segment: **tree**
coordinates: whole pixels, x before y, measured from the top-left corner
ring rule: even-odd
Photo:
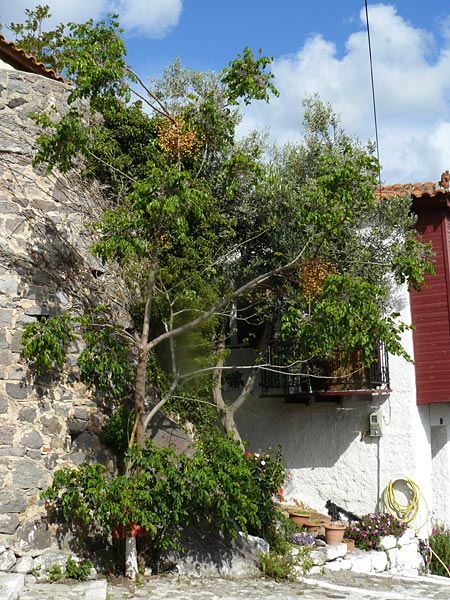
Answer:
[[[220,413],[224,428],[240,440],[233,415],[253,390],[259,368],[266,368],[265,353],[277,322],[280,326],[280,339],[289,349],[287,369],[294,363],[301,367],[309,358],[333,352],[359,351],[362,365],[371,361],[375,340],[382,340],[391,352],[405,355],[399,339],[404,326],[389,305],[389,293],[396,281],[419,287],[425,270],[430,269],[429,250],[415,238],[408,203],[400,199],[376,203],[374,191],[378,166],[369,147],[364,147],[344,134],[332,109],[315,98],[306,99],[304,142],[273,151],[269,161],[264,160],[264,140],[256,133],[243,140],[235,140],[239,100],[267,99],[274,90],[266,56],[255,57],[248,48],[219,75],[195,73],[175,62],[159,81],[146,85],[127,65],[118,22],[113,17],[99,23],[69,24],[62,51],[65,77],[73,82],[65,115],[34,115],[37,122],[45,128],[36,161],[67,171],[82,157],[85,176],[98,178],[107,188],[109,208],[96,226],[101,238],[92,249],[103,261],[114,262],[124,275],[130,290],[130,311],[134,320],[133,330],[116,327],[106,309],[93,306],[71,320],[33,324],[25,335],[25,353],[31,358],[41,351],[43,338],[48,340],[43,368],[60,366],[64,340],[71,339],[74,322],[83,329],[87,345],[80,358],[81,377],[94,392],[120,405],[131,394],[133,425],[128,443],[144,449],[147,426],[157,410],[176,399],[178,408],[191,402],[211,403]],[[227,404],[221,391],[226,367],[230,317],[237,312],[237,318],[248,323],[256,349],[253,363],[247,366],[243,391],[234,402]],[[134,466],[129,459],[125,475],[130,476]]]
[[[54,30],[48,31],[43,31],[43,22],[51,16],[49,5],[38,5],[35,10],[25,9],[26,18],[24,23],[10,23],[6,28],[14,34],[15,41],[22,50],[31,55],[39,62],[43,62],[47,67],[53,69],[57,72],[60,72],[64,66],[64,61],[63,57],[64,51],[65,28],[63,24],[59,24]],[[2,24],[0,22],[0,32],[2,28]]]
[[[370,145],[364,146],[351,138],[340,128],[337,115],[315,95],[304,100],[304,132],[302,142],[274,150],[265,168],[264,183],[238,206],[240,227],[258,232],[241,249],[242,268],[235,271],[249,276],[248,266],[266,269],[300,256],[293,268],[271,279],[266,286],[252,291],[240,308],[241,317],[259,330],[253,365],[247,365],[242,389],[235,398],[227,401],[222,393],[225,362],[221,347],[213,379],[213,394],[227,430],[239,437],[234,419],[236,413],[252,392],[260,369],[269,369],[309,376],[308,363],[311,359],[324,359],[337,354],[344,356],[357,353],[360,362],[352,366],[357,370],[371,365],[377,343],[383,342],[389,352],[409,359],[401,344],[401,334],[407,326],[393,306],[393,293],[398,285],[407,282],[409,286],[419,289],[425,272],[432,272],[430,248],[418,241],[414,227],[415,217],[410,211],[410,199],[400,198],[375,200],[378,165]],[[286,360],[280,368],[266,363],[266,351],[274,335],[273,326],[278,323],[277,343]],[[252,209],[258,202],[265,207],[259,214]],[[260,265],[254,258],[260,257]]]
[[[304,143],[274,150],[269,163],[262,161],[264,144],[256,134],[238,143],[235,139],[238,100],[267,99],[274,89],[266,57],[255,58],[248,48],[219,75],[195,73],[175,62],[159,81],[147,86],[125,63],[125,49],[117,22],[113,17],[100,23],[70,24],[63,51],[66,76],[74,82],[67,114],[54,119],[45,114],[34,118],[52,133],[40,136],[41,149],[35,159],[67,171],[78,153],[84,155],[86,174],[100,179],[109,186],[111,207],[96,225],[102,237],[93,249],[103,261],[114,261],[122,266],[134,295],[135,332],[116,329],[114,335],[128,345],[135,362],[134,406],[136,443],[143,445],[148,420],[176,393],[189,397],[189,382],[210,381],[207,374],[212,373],[213,399],[226,429],[239,438],[233,415],[252,390],[275,324],[279,320],[282,340],[290,347],[290,360],[301,365],[311,358],[335,351],[348,352],[358,350],[365,366],[372,360],[375,340],[383,341],[390,352],[405,355],[399,340],[404,326],[389,308],[388,293],[395,282],[407,280],[411,286],[420,286],[424,270],[429,269],[428,250],[414,237],[408,203],[399,199],[375,203],[374,191],[378,166],[371,150],[344,134],[332,109],[317,98],[306,99]],[[226,359],[226,339],[230,313],[238,303],[240,317],[264,327],[242,392],[232,406],[223,401],[222,376]],[[88,98],[92,117],[88,118],[78,102]],[[94,361],[101,348],[97,343],[90,357]],[[146,413],[146,398],[155,405]]]

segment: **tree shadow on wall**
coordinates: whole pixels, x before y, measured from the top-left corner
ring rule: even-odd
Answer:
[[[84,309],[99,301],[101,287],[97,280],[102,268],[99,262],[86,251],[84,255],[70,240],[68,232],[61,228],[57,227],[54,221],[48,217],[29,223],[30,231],[28,240],[24,246],[25,253],[9,253],[10,268],[15,270],[20,278],[20,292],[23,297],[35,300],[36,304],[41,307],[56,308],[62,309],[61,304],[70,297]]]

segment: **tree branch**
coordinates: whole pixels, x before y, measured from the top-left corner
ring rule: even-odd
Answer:
[[[258,276],[243,285],[213,305],[195,319],[168,332],[163,333],[152,340],[147,344],[147,350],[151,352],[157,345],[173,336],[181,334],[194,328],[202,323],[214,314],[222,309],[233,300],[254,287],[270,278],[286,271],[292,268],[296,265],[307,248],[307,243],[299,254],[292,260],[288,263]]]

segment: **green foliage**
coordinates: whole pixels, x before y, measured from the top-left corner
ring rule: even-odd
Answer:
[[[431,549],[429,567],[430,572],[435,575],[444,576],[449,577],[450,553],[450,532],[449,528],[442,524],[434,522],[432,524],[432,530],[428,540],[429,548]]]
[[[176,547],[182,526],[199,521],[209,523],[211,530],[235,536],[237,526],[244,531],[262,535],[270,524],[276,520],[275,508],[270,519],[265,501],[260,495],[269,489],[261,483],[261,478],[255,478],[249,463],[238,444],[228,436],[206,437],[197,444],[195,455],[191,459],[183,455],[177,457],[170,448],[157,448],[148,440],[145,448],[134,446],[127,454],[131,467],[129,476],[108,477],[104,466],[85,463],[75,469],[56,471],[52,485],[41,495],[44,499],[54,502],[66,520],[72,522],[80,521],[102,531],[106,536],[116,527],[122,527],[126,530],[133,524],[138,524],[148,533],[147,544],[151,555],[156,564],[162,551]]]
[[[87,134],[81,124],[81,114],[77,108],[71,108],[61,119],[54,121],[47,113],[30,113],[29,116],[43,129],[54,128],[54,135],[50,136],[46,134],[39,135],[37,139],[39,145],[39,149],[33,160],[33,164],[37,164],[45,160],[48,164],[45,172],[49,173],[53,166],[57,164],[61,172],[65,173],[71,169],[74,155],[78,152],[86,148],[88,140]]]
[[[346,538],[353,539],[357,548],[368,550],[373,549],[380,549],[381,538],[387,536],[393,536],[397,538],[401,537],[407,528],[407,525],[394,516],[389,513],[376,513],[364,515],[359,522],[355,522],[348,526],[344,534]]]
[[[295,574],[295,570],[296,562],[294,558],[291,554],[279,554],[272,551],[260,555],[260,563],[262,572],[264,577],[272,579],[278,582],[287,581],[295,581],[297,578]]]
[[[128,448],[135,419],[134,412],[125,404],[121,404],[103,424],[99,437],[100,441],[108,448],[113,451],[117,458],[119,463],[119,468],[123,471],[125,454]]]
[[[94,563],[88,560],[76,560],[71,556],[69,556],[64,569],[61,565],[54,565],[46,571],[46,574],[48,581],[53,583],[68,578],[80,581],[87,581]],[[36,571],[35,576],[40,576],[41,571],[40,567]]]
[[[307,575],[313,565],[310,555],[310,548],[306,546],[296,546],[294,550],[291,545],[288,551],[281,553],[272,550],[267,553],[260,554],[260,564],[263,575],[267,578],[273,579],[278,582],[289,581],[297,581],[300,575]]]
[[[258,506],[258,515],[261,525],[259,533],[272,544],[277,535],[276,531],[278,518],[273,505],[273,498],[278,492],[286,478],[286,473],[282,462],[281,449],[279,446],[275,454],[272,449],[252,453],[246,452],[245,457],[252,476],[252,486],[256,494],[255,499]]]
[[[51,582],[56,582],[61,580],[65,578],[65,573],[61,565],[54,565],[48,570],[47,574],[48,580]]]
[[[69,555],[66,565],[65,576],[69,578],[81,581],[86,581],[88,578],[90,573],[93,566],[92,562],[88,560],[84,560],[76,561]]]
[[[46,31],[43,25],[44,21],[51,17],[50,8],[48,5],[37,5],[35,10],[25,9],[26,18],[24,23],[11,23],[5,27],[14,34],[16,46],[35,57],[38,62],[42,62],[49,68],[54,69],[56,73],[60,73],[64,66],[64,53],[63,49],[65,37],[65,26],[61,23],[54,30]],[[0,30],[6,24],[0,23]]]
[[[250,48],[245,47],[242,55],[238,54],[237,58],[231,62],[229,67],[223,70],[222,82],[227,85],[230,104],[235,104],[241,97],[247,105],[254,99],[269,101],[270,94],[279,95],[277,90],[271,81],[274,77],[272,73],[266,73],[265,70],[271,63],[273,59],[263,56],[261,50],[259,52],[259,57],[255,59],[254,55]]]
[[[78,359],[78,365],[80,369],[80,378],[96,396],[110,402],[123,399],[130,395],[130,382],[133,378],[134,372],[131,361],[130,351],[120,332],[111,322],[111,317],[102,306],[95,309],[77,320],[82,326],[82,334],[85,345]]]
[[[65,360],[67,348],[70,343],[76,339],[75,333],[73,327],[73,321],[71,315],[67,314],[58,316],[45,318],[25,326],[22,338],[22,353],[38,376],[47,373],[54,373],[61,370]]]
[[[324,355],[342,350],[348,353],[360,351],[361,365],[368,366],[372,363],[377,341],[385,342],[388,351],[409,358],[400,343],[400,336],[407,326],[397,320],[399,314],[394,312],[389,314],[381,309],[386,300],[386,291],[381,286],[372,284],[359,277],[339,274],[330,274],[326,279],[322,293],[314,300],[307,319],[300,308],[290,306],[282,318],[282,333],[285,340],[297,338],[298,347],[301,348],[303,357]]]

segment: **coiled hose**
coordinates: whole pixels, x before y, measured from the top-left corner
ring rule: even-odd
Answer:
[[[428,521],[428,515],[429,511],[427,502],[419,487],[414,481],[409,478],[405,478],[389,482],[384,491],[383,496],[383,502],[387,511],[395,515],[403,522],[409,526],[412,521],[416,518],[419,512],[420,504],[421,498],[426,506],[426,516],[425,520],[419,527],[413,528],[416,531],[420,530]],[[395,483],[406,482],[411,494],[411,500],[405,504],[401,504],[397,499],[395,493]],[[450,576],[450,570],[436,553],[435,553],[428,544],[428,549],[430,553],[430,559],[433,555],[444,568],[449,578]]]
[[[392,514],[394,514],[403,522],[408,525],[417,517],[420,506],[420,500],[422,499],[426,506],[426,517],[425,521],[420,527],[414,528],[416,531],[422,528],[426,523],[428,519],[428,506],[425,499],[418,486],[414,481],[409,478],[405,478],[389,482],[384,491],[383,496],[384,507]],[[405,504],[401,504],[397,499],[395,493],[395,485],[401,482],[406,482],[411,494],[411,500]]]

